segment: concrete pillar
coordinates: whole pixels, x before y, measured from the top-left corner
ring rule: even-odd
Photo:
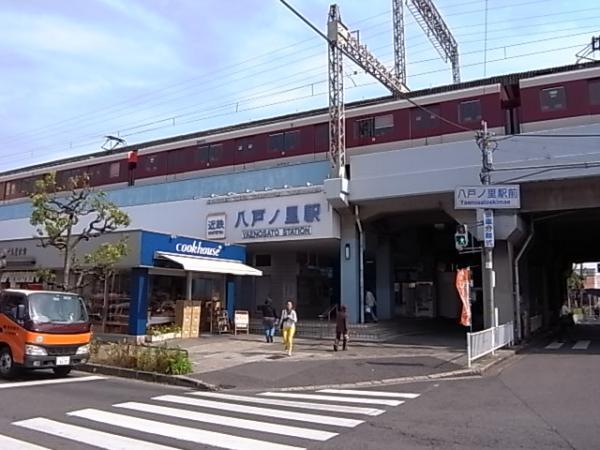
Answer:
[[[146,329],[148,317],[148,298],[149,278],[148,269],[140,268],[133,268],[131,272],[131,295],[129,313],[129,323],[128,330],[130,335],[142,336],[146,334]]]
[[[393,284],[393,273],[390,242],[389,238],[379,236],[377,242],[376,267],[376,290],[377,314],[379,319],[391,319],[393,314],[394,305]]]
[[[513,245],[508,241],[496,241],[494,249],[493,259],[495,275],[495,286],[494,293],[495,307],[498,308],[498,318],[499,324],[514,321],[514,301],[513,288],[514,284],[513,275]],[[488,317],[487,312],[484,311],[484,317]],[[490,325],[485,323],[486,328]]]
[[[354,217],[349,214],[344,214],[340,215],[341,223],[340,262],[340,297],[341,303],[347,306],[349,314],[349,319],[351,323],[358,323],[361,317],[360,310],[361,306],[360,301],[361,297],[360,292],[360,259],[362,256],[360,252],[359,237]]]

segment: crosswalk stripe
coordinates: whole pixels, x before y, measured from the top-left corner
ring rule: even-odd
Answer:
[[[305,422],[345,427],[354,427],[364,422],[363,421],[351,419],[313,414],[302,413],[279,409],[264,408],[245,405],[235,404],[171,395],[165,395],[152,398],[153,400],[170,402],[185,405],[210,408],[220,410],[249,414],[277,418],[283,418],[287,420],[301,421]]]
[[[337,394],[359,395],[367,397],[399,398],[410,399],[414,399],[420,396],[420,394],[408,393],[399,393],[383,391],[354,390],[325,389],[316,391],[320,393]]]
[[[253,397],[218,393],[212,392],[192,392],[191,394],[197,396],[250,403],[277,406],[282,406],[291,408],[308,409],[341,413],[355,414],[373,416],[377,416],[386,412],[380,409],[341,405],[325,404],[321,403],[301,402],[295,401]],[[362,421],[357,422],[362,423]]]
[[[336,433],[301,427],[297,427],[237,418],[197,412],[193,411],[160,406],[149,404],[133,402],[127,402],[125,403],[113,405],[115,407],[179,418],[194,421],[208,423],[249,430],[290,436],[319,441],[325,441],[338,435]]]
[[[587,350],[591,342],[592,341],[587,340],[583,340],[581,341],[577,341],[577,343],[571,348],[574,350]]]
[[[100,448],[110,450],[178,450],[177,448],[155,444],[114,434],[59,422],[43,418],[35,418],[17,422],[12,423],[21,427],[75,441],[91,445]],[[21,447],[1,447],[13,450],[21,450]],[[24,450],[40,448],[42,447],[23,447]]]
[[[0,436],[0,448],[4,449],[17,450],[51,450],[46,447],[36,446],[38,445],[28,443],[23,441],[11,438],[7,436]]]
[[[549,344],[544,348],[552,350],[560,349],[563,345],[565,343],[555,341],[550,344]]]
[[[0,384],[0,389],[5,389],[25,387],[32,387],[46,385],[71,383],[80,382],[94,381],[99,380],[106,379],[106,377],[93,375],[95,376],[88,376],[68,378],[53,379],[32,381],[20,382],[9,382]]]
[[[264,396],[286,398],[290,398],[314,400],[318,400],[349,403],[370,404],[375,404],[391,406],[397,406],[403,404],[403,401],[354,397],[340,397],[327,395],[309,394],[302,394],[282,392],[265,392],[258,395]]]
[[[298,450],[302,448],[247,438],[221,433],[166,423],[94,409],[84,409],[67,413],[70,416],[78,417],[114,426],[175,439],[206,445],[234,450]]]

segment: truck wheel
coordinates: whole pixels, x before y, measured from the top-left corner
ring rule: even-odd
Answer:
[[[55,374],[56,375],[60,377],[65,377],[71,372],[72,368],[73,367],[67,366],[61,366],[59,367],[54,367],[53,370]]]
[[[15,377],[18,373],[17,367],[15,367],[11,352],[8,347],[2,347],[0,350],[0,377],[7,379],[11,379]]]

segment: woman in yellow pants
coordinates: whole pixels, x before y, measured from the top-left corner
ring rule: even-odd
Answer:
[[[298,320],[296,312],[293,308],[293,302],[288,301],[285,308],[281,314],[281,325],[284,347],[288,354],[288,357],[292,355],[293,342],[296,326]]]

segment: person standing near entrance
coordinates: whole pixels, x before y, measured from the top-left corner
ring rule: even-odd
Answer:
[[[342,348],[344,351],[347,350],[348,335],[347,320],[347,309],[346,305],[341,305],[340,309],[337,314],[336,321],[336,336],[334,344],[334,351],[338,351],[340,339],[342,340]]]
[[[267,298],[263,306],[262,305],[263,323],[264,331],[267,343],[273,343],[273,339],[275,331],[275,326],[277,319],[277,315],[275,309],[272,305],[271,299]]]
[[[364,307],[365,315],[365,321],[368,313],[370,320],[374,322],[379,322],[375,314],[376,300],[374,295],[371,290],[367,290],[365,297],[365,309]]]
[[[282,332],[284,347],[288,354],[288,357],[292,355],[293,344],[293,340],[296,328],[296,324],[298,321],[297,313],[293,308],[293,301],[287,301],[286,308],[282,310],[281,315],[281,325],[280,325]]]

